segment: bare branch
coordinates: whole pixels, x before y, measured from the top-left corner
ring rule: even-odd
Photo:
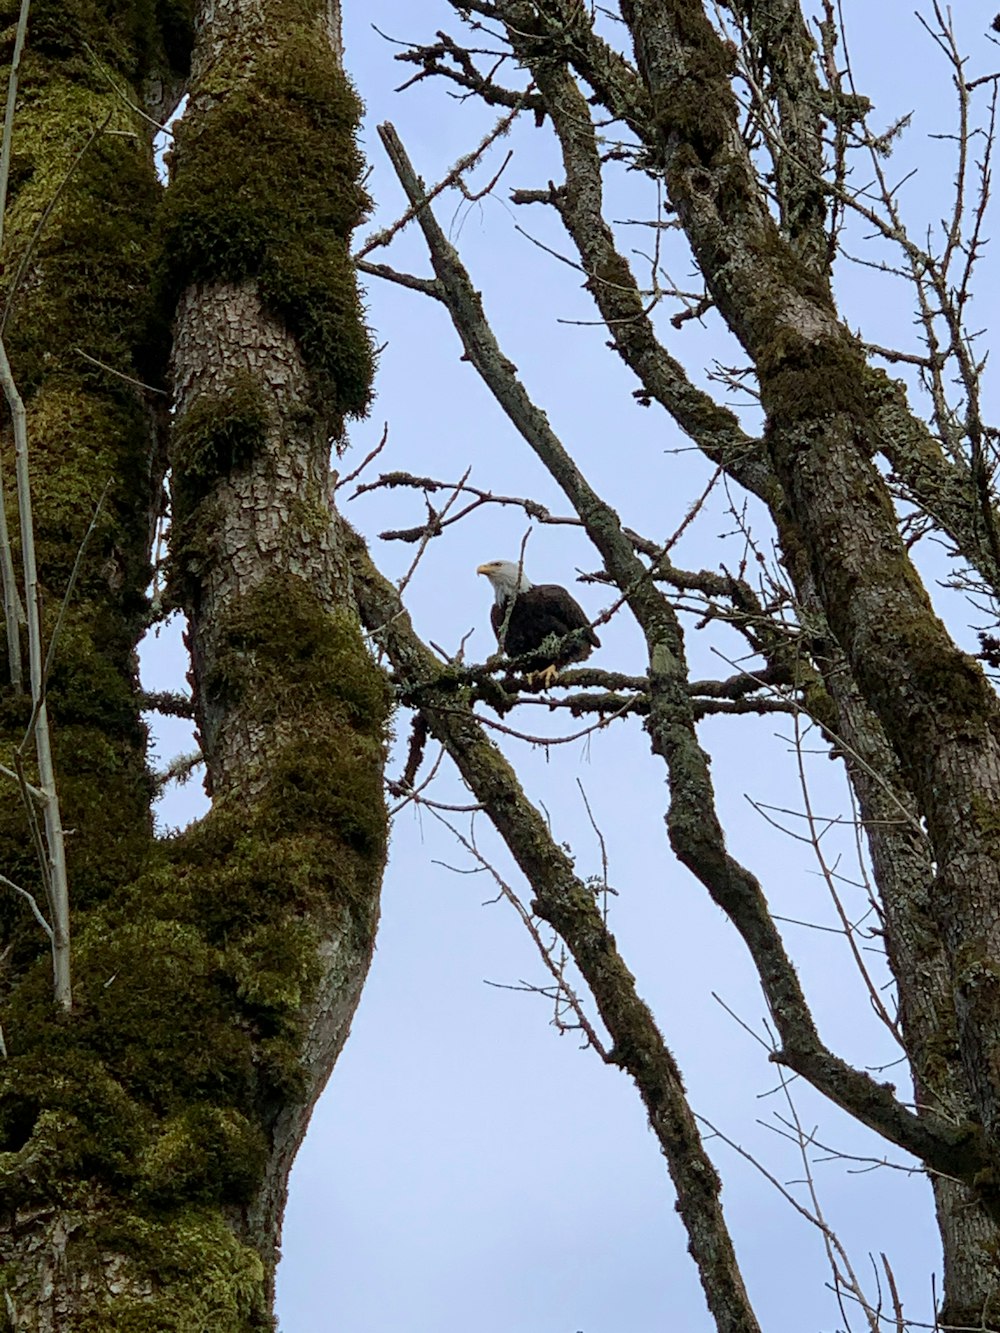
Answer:
[[[683,649],[675,617],[639,560],[616,515],[592,490],[516,377],[514,368],[498,347],[470,278],[432,215],[419,182],[392,126],[384,125],[378,129],[423,231],[448,308],[469,358],[508,415],[566,493],[646,635],[650,655],[651,707],[648,727],[654,750],[669,764],[672,799],[667,825],[677,857],[694,872],[739,930],[750,951],[783,1042],[781,1060],[887,1138],[951,1174],[961,1175],[979,1156],[972,1126],[961,1129],[914,1115],[896,1100],[892,1087],[875,1082],[831,1054],[820,1041],[797,978],[756,879],[728,854],[716,813],[706,757],[698,744],[684,683]]]
[[[6,876],[0,873],[0,883],[8,888],[16,894],[22,897],[28,902],[33,915],[50,940],[53,941],[53,932],[51,927],[41,911],[37,901],[31,893],[16,884]]]
[[[15,447],[20,530],[27,610],[30,676],[35,723],[33,727],[40,785],[46,799],[43,808],[45,847],[42,859],[43,875],[50,876],[50,909],[52,920],[52,948],[55,1000],[67,1012],[72,1006],[70,959],[70,928],[68,886],[63,835],[52,755],[47,709],[44,693],[41,629],[38,602],[38,578],[36,569],[25,410],[14,379],[3,341],[0,336],[0,381],[12,415]],[[25,805],[30,820],[34,820],[34,802],[26,792]]]
[[[452,168],[428,193],[427,198],[432,199],[457,182],[460,176],[473,167],[492,144],[508,133],[514,121],[523,109],[523,100],[506,115],[501,117],[496,124],[473,150],[459,159]],[[416,215],[416,208],[411,205],[395,223],[371,235],[352,256],[356,264],[374,250],[386,246]]]

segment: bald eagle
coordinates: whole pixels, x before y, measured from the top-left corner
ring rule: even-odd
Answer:
[[[600,640],[590,626],[587,615],[566,589],[554,584],[533,585],[515,562],[496,560],[478,566],[477,573],[487,577],[495,591],[495,601],[491,611],[491,621],[500,648],[512,657],[539,651],[550,636],[560,640],[574,631],[581,631],[569,642],[554,643],[550,654],[552,661],[540,674],[545,688],[550,687],[560,667],[587,659],[593,648],[600,646]]]

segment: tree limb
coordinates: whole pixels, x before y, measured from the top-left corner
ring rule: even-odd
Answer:
[[[666,759],[672,790],[667,824],[674,849],[731,919],[749,948],[783,1043],[782,1059],[869,1126],[935,1167],[956,1176],[968,1172],[980,1158],[971,1129],[953,1127],[932,1116],[918,1117],[895,1099],[892,1089],[851,1068],[823,1047],[797,979],[756,878],[727,853],[716,813],[707,760],[696,739],[690,699],[686,689],[682,639],[674,612],[655,586],[613,510],[593,492],[552,431],[543,413],[530,401],[511,364],[497,346],[470,278],[425,202],[423,189],[393,128],[384,124],[378,130],[423,230],[445,301],[469,358],[508,415],[565,492],[644,631],[650,656],[651,709],[647,724],[654,751]]]

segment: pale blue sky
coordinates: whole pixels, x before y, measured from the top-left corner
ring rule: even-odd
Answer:
[[[278,1286],[283,1333],[700,1333],[711,1328],[663,1162],[628,1079],[553,1030],[546,1001],[484,984],[543,980],[530,939],[481,875],[456,875],[439,863],[468,867],[467,857],[429,815],[406,810],[394,828],[377,954],[350,1040],[317,1111],[293,1174]],[[572,844],[581,873],[597,873],[600,857],[576,783],[582,781],[611,855],[612,923],[621,948],[683,1069],[693,1105],[786,1182],[802,1178],[794,1148],[759,1123],[787,1113],[765,1053],[711,997],[714,990],[758,1031],[763,1011],[756,980],[733,930],[670,855],[663,827],[665,773],[634,720],[589,740],[549,751],[512,745],[529,794],[544,803],[557,837]],[[436,210],[465,257],[504,347],[591,480],[637,529],[656,539],[673,531],[711,472],[660,411],[636,406],[631,376],[606,348],[601,328],[556,323],[595,318],[580,276],[516,234],[515,223],[568,253],[551,218],[507,204],[508,188],[538,187],[561,174],[549,132],[526,123],[508,140],[516,155],[495,195],[473,206],[448,194]],[[506,493],[533,495],[561,514],[568,508],[465,363],[444,310],[416,294],[371,281],[368,307],[377,342],[384,344],[372,418],[352,428],[352,467],[390,426],[384,466],[455,479],[472,463],[474,483]],[[398,97],[391,90],[408,75],[370,23],[399,38],[431,40],[439,27],[459,37],[460,25],[444,0],[380,0],[364,6],[345,0],[346,63],[369,109],[364,139],[381,226],[402,211],[403,199],[372,127],[392,118],[423,176],[438,179],[494,119],[428,83]],[[758,873],[778,913],[830,924],[833,912],[808,848],[771,830],[748,800],[801,810],[790,718],[712,720],[702,725],[731,849]],[[762,1325],[770,1333],[830,1333],[845,1326],[830,1292],[822,1239],[756,1171],[720,1142],[711,1147],[725,1180],[724,1204]],[[904,195],[918,217],[936,220],[953,173],[933,174],[946,147],[927,136],[952,125],[947,71],[908,5],[846,3],[858,87],[873,97],[884,124],[927,100],[891,167],[894,177],[921,166]],[[887,1169],[859,1175],[832,1161],[815,1167],[822,1206],[872,1293],[870,1254],[888,1253],[910,1318],[929,1320],[937,1252],[929,1190],[922,1179]],[[483,559],[516,558],[526,523],[515,511],[484,510],[431,546],[407,596],[419,632],[450,649],[474,626],[468,654],[481,660],[491,649],[488,585],[474,573]],[[839,1052],[869,1067],[894,1059],[838,937],[789,925],[784,929],[826,1040]],[[847,317],[876,342],[911,337],[909,306],[868,270],[843,271]],[[535,580],[565,582],[599,562],[574,528],[535,528],[525,562]],[[676,559],[693,567],[737,566],[743,548],[720,494],[684,538]],[[884,1146],[798,1083],[795,1105],[825,1144],[880,1157]],[[419,498],[396,492],[363,497],[345,511],[367,535],[421,521]],[[622,613],[605,630],[595,664],[641,672],[641,639]],[[712,319],[668,339],[692,364],[739,359]],[[806,757],[813,801],[826,815],[846,812],[842,774],[823,754]],[[960,17],[975,74],[996,62],[982,35],[993,9],[972,3]],[[648,194],[622,175],[612,217],[649,216]],[[387,262],[427,273],[420,237],[409,232],[393,246]],[[731,667],[692,634],[688,644],[695,675],[728,675]],[[376,560],[394,577],[409,565],[413,548],[371,541]],[[165,806],[168,822],[189,818],[195,797],[190,787]],[[476,831],[505,874],[517,876],[480,819]],[[531,732],[552,727],[542,709],[527,710],[516,721]],[[609,601],[597,587],[575,588],[591,614]],[[850,830],[829,838],[852,875]],[[438,797],[461,801],[463,789],[446,772]],[[722,633],[711,641],[726,656],[741,653],[739,641]],[[169,735],[159,743],[164,757],[186,744]],[[474,181],[483,185],[500,163],[495,154]],[[643,249],[649,233],[630,232],[626,243]]]

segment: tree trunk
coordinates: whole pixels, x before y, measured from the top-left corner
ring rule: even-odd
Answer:
[[[199,16],[188,117],[178,135],[172,187],[161,202],[145,126],[108,87],[108,80],[166,104],[190,58],[190,34],[141,30],[134,14],[85,34],[60,16],[37,15],[17,123],[6,275],[14,273],[44,207],[61,191],[19,292],[8,298],[7,342],[28,411],[46,614],[50,631],[78,549],[106,480],[113,481],[58,645],[49,693],[69,848],[76,991],[73,1013],[60,1017],[52,1004],[47,942],[22,897],[2,898],[5,1062],[0,1063],[0,1280],[12,1330],[271,1328],[274,1271],[288,1171],[316,1099],[346,1036],[372,952],[386,839],[381,784],[388,691],[361,638],[329,486],[329,443],[367,402],[372,358],[347,257],[348,238],[365,206],[354,134],[359,107],[340,67],[337,15],[319,4],[294,14],[235,4]],[[124,380],[163,383],[166,323],[177,305],[177,408],[172,441],[172,599],[189,614],[195,704],[214,807],[201,823],[171,839],[155,840],[133,651],[146,623],[151,523],[163,477],[154,396]],[[9,795],[0,818],[0,870],[44,901],[24,810]],[[24,697],[3,693],[4,763],[28,720]],[[107,114],[120,134],[99,136],[65,180],[73,156]]]

